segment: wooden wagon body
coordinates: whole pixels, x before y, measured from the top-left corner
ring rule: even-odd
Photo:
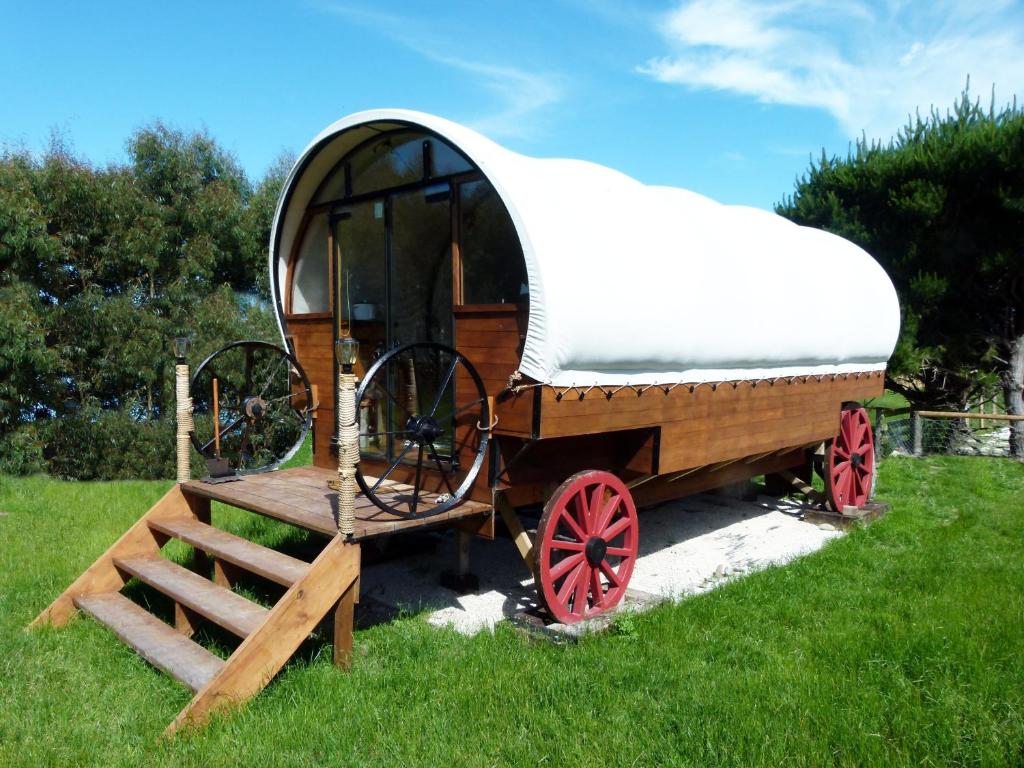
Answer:
[[[723,206],[683,190],[647,187],[606,168],[578,161],[538,160],[513,154],[463,127],[419,112],[381,111],[348,116],[323,132],[304,153],[285,187],[271,242],[271,267],[282,333],[321,394],[332,392],[337,369],[332,346],[338,334],[352,334],[364,348],[355,372],[361,377],[381,350],[412,341],[440,340],[458,350],[478,370],[491,400],[494,436],[471,498],[491,504],[499,491],[515,505],[545,501],[553,487],[577,470],[601,468],[624,478],[640,501],[661,500],[806,463],[804,450],[836,436],[843,404],[878,395],[898,328],[898,306],[888,277],[866,253],[838,237],[796,226],[762,210]],[[446,302],[403,299],[398,271],[413,264],[398,229],[417,229],[419,257],[441,266]],[[315,430],[315,463],[326,468],[336,464],[330,449],[335,422],[332,397],[322,397]],[[362,465],[370,474],[385,470],[393,457],[363,450]],[[424,309],[439,316],[411,328],[406,315]],[[414,194],[430,200],[437,211],[412,210]],[[384,160],[416,168],[410,172],[379,171]],[[413,467],[398,466],[393,479],[411,483]],[[454,397],[470,398],[472,387],[460,379]],[[318,257],[319,283],[302,263]],[[355,250],[379,250],[373,265]],[[354,273],[375,269],[387,274],[378,280]],[[464,193],[487,191],[486,205]],[[429,474],[423,481],[438,490],[440,479]],[[370,306],[370,318],[349,308]],[[460,423],[461,437],[477,424]],[[360,184],[361,174],[381,177]]]

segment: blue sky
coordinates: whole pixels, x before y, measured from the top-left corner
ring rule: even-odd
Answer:
[[[184,129],[205,128],[237,156],[251,177],[258,178],[282,151],[299,151],[320,129],[344,114],[372,107],[403,107],[432,112],[470,125],[511,148],[530,155],[579,157],[614,167],[648,183],[682,186],[726,202],[769,208],[791,190],[813,154],[845,153],[852,138],[890,137],[914,110],[950,106],[970,74],[973,92],[987,102],[994,86],[998,104],[1024,93],[1024,10],[1018,2],[956,0],[870,2],[859,0],[662,0],[573,0],[418,3],[315,0],[305,2],[31,3],[0,0],[0,143],[40,151],[54,129],[64,134],[79,155],[99,164],[124,160],[124,141],[133,130],[156,119]]]

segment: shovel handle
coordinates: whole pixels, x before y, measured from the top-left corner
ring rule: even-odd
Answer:
[[[220,460],[220,435],[219,412],[218,379],[213,376],[212,383],[213,422],[215,447],[215,457]]]

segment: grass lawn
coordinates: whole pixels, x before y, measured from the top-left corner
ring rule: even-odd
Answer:
[[[620,622],[617,631],[564,648],[531,641],[504,627],[471,639],[431,628],[417,616],[356,633],[357,659],[351,675],[332,668],[329,645],[314,645],[246,708],[196,733],[159,743],[157,736],[189,698],[186,690],[152,669],[95,623],[81,618],[62,630],[22,631],[25,625],[169,486],[162,482],[63,483],[41,478],[0,480],[0,605],[0,765],[473,765],[775,765],[1024,764],[1024,465],[996,459],[940,457],[924,459],[891,458],[882,465],[878,495],[894,504],[890,516],[784,568],[765,570],[693,599]],[[231,527],[253,526],[265,540],[281,535],[279,528],[238,515]]]

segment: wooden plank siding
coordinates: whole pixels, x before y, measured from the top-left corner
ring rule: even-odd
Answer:
[[[295,355],[311,382],[316,388],[320,401],[317,405],[313,425],[313,462],[316,467],[337,468],[337,459],[330,449],[330,440],[334,433],[335,415],[334,403],[336,386],[334,368],[334,335],[333,320],[329,317],[315,317],[289,316],[287,320],[287,331],[293,342]]]
[[[549,386],[532,387],[516,392],[508,390],[509,377],[517,370],[526,333],[529,308],[525,305],[455,306],[454,311],[455,346],[479,372],[488,396],[496,398],[494,434],[505,438],[500,453],[507,462],[524,440],[541,439],[512,476],[512,484],[559,482],[580,462],[593,462],[595,467],[630,473],[671,473],[826,440],[834,435],[842,403],[880,395],[884,386],[883,372],[761,381],[677,386],[666,392],[664,388],[621,389],[609,396],[596,387],[585,394]],[[334,431],[333,323],[329,318],[288,318],[297,356],[321,396],[314,428],[314,465],[333,469],[337,462],[329,443]],[[479,435],[474,414],[465,414],[456,425],[456,445],[461,445],[460,462],[470,463]],[[491,503],[488,457],[470,496],[477,501]],[[475,400],[475,387],[461,371],[456,380],[456,408]],[[385,470],[386,462],[364,458],[362,471],[371,475]],[[428,491],[443,491],[437,472],[428,472],[423,485]],[[412,467],[398,467],[392,476],[397,482],[412,482]],[[713,479],[733,476],[737,469]]]

